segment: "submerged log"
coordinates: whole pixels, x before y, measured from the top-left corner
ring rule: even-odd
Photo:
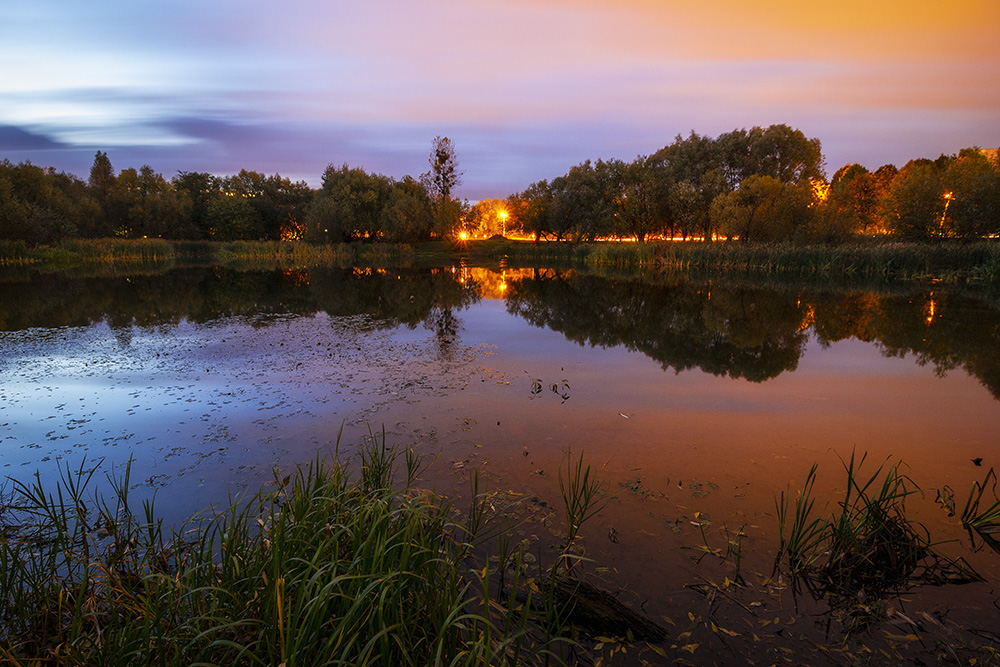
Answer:
[[[619,638],[627,638],[631,641],[663,642],[667,636],[667,630],[645,616],[630,609],[609,593],[591,584],[561,575],[542,582],[540,595],[551,595],[555,604],[569,609],[567,622],[578,628],[591,637],[601,636]],[[515,597],[523,603],[528,597],[520,590]],[[537,599],[532,602],[535,607],[542,606]]]

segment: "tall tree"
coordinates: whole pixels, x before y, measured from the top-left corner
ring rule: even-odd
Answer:
[[[433,203],[435,216],[435,231],[440,235],[449,234],[458,226],[463,208],[454,201],[451,195],[454,188],[461,184],[462,174],[458,167],[458,159],[453,142],[447,137],[436,136],[432,143],[432,148],[428,160],[431,170],[421,175],[421,180]]]
[[[110,160],[105,152],[98,151],[95,156],[94,161],[89,174],[88,185],[98,200],[102,202],[106,200],[114,184],[115,178],[115,174]]]
[[[431,169],[421,177],[431,198],[436,201],[450,199],[452,190],[460,184],[463,173],[458,170],[458,158],[452,141],[447,137],[436,136],[432,143],[432,149],[428,161]]]

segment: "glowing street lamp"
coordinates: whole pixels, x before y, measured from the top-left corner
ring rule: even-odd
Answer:
[[[945,202],[944,210],[942,216],[940,224],[941,229],[941,233],[944,234],[945,224],[947,212],[948,208],[953,197],[953,191],[946,191],[943,195]]]
[[[506,222],[508,214],[504,209],[499,213],[502,223],[502,236],[506,237]]]

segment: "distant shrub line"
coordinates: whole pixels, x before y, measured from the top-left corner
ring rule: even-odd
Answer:
[[[247,262],[289,263],[325,265],[381,264],[401,262],[405,263],[412,259],[413,251],[410,246],[399,244],[381,244],[361,243],[317,245],[294,241],[241,241],[223,242],[201,241],[174,241],[162,239],[110,239],[68,240],[56,246],[42,246],[30,248],[22,241],[0,241],[0,265],[36,265],[47,268],[68,268],[83,264],[114,265],[140,265],[169,263],[181,260],[199,260],[225,264]]]
[[[36,266],[55,269],[86,265],[144,266],[194,260],[223,264],[388,265],[409,265],[431,261],[441,264],[460,259],[515,265],[572,265],[595,269],[616,269],[849,278],[872,278],[897,281],[994,282],[1000,279],[1000,244],[992,240],[979,242],[901,243],[897,242],[827,245],[667,242],[641,244],[606,242],[576,244],[551,242],[495,241],[473,242],[448,248],[439,243],[415,245],[371,243],[362,242],[316,245],[304,242],[252,241],[217,242],[205,241],[172,241],[160,239],[73,239],[56,246],[30,248],[22,241],[0,241],[0,266]]]

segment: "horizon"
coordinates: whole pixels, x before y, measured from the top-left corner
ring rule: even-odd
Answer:
[[[0,9],[0,158],[54,168],[86,178],[97,150],[106,152],[117,171],[147,164],[170,179],[179,170],[228,175],[246,169],[319,186],[325,166],[346,164],[395,178],[424,173],[434,135],[453,139],[465,181],[455,194],[464,199],[504,198],[539,180],[555,178],[586,159],[635,159],[692,132],[713,137],[740,128],[786,124],[821,142],[828,176],[849,162],[870,168],[957,153],[962,147],[1000,147],[1000,61],[993,41],[1000,24],[1000,4],[986,0],[966,0],[946,9],[926,0],[872,4],[849,0],[831,12],[782,0],[747,5],[731,0],[696,7],[679,0],[569,3],[563,0],[463,3],[439,0],[416,6],[381,0],[357,6],[298,0],[280,7],[223,0],[208,6],[185,0],[166,6],[139,6],[114,0],[97,7],[42,0],[14,0]]]

